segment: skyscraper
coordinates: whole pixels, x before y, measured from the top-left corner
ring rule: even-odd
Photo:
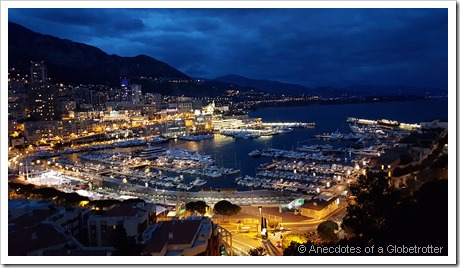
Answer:
[[[130,101],[132,96],[131,97],[131,92],[129,82],[130,81],[126,78],[121,78],[120,85],[120,101]]]
[[[132,98],[133,104],[139,104],[143,103],[143,97],[141,87],[141,85],[137,84],[132,84]]]
[[[30,73],[31,71],[30,80],[31,84],[37,83],[40,82],[47,82],[47,67],[45,66],[43,61],[39,62],[31,62]]]

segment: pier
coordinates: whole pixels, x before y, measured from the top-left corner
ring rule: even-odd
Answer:
[[[397,129],[410,130],[416,130],[421,129],[421,125],[417,124],[405,123],[392,120],[384,119],[375,120],[365,119],[361,119],[352,117],[348,117],[346,121],[349,123],[353,124],[370,125],[377,125],[381,127],[385,127]]]

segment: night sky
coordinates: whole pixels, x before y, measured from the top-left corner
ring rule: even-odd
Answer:
[[[129,56],[144,54],[165,62],[192,77],[211,78],[228,74],[237,74],[256,79],[266,79],[299,84],[310,87],[323,86],[344,87],[355,84],[426,86],[447,89],[447,23],[447,9],[233,9],[201,9],[9,9],[9,21],[15,22],[35,31],[95,46],[110,54]]]

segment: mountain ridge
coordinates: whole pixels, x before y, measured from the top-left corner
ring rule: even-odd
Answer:
[[[320,87],[312,88],[301,85],[261,79],[257,80],[234,74],[209,79],[199,82],[193,82],[193,78],[169,65],[152,57],[142,54],[132,57],[125,57],[114,54],[110,55],[99,48],[82,43],[56,37],[51,35],[38,33],[13,22],[8,22],[8,63],[10,67],[15,67],[28,72],[31,61],[44,61],[50,77],[56,78],[56,82],[86,84],[107,84],[118,87],[121,77],[127,77],[133,83],[141,84],[144,92],[156,92],[167,95],[212,96],[222,95],[227,89],[236,89],[244,91],[251,90],[256,90],[278,95],[314,95],[324,97],[398,95],[413,95],[424,96],[440,92],[447,95],[447,91],[431,88],[424,88],[404,86],[351,85],[343,88],[329,87]],[[177,79],[189,81],[186,83],[170,82]]]

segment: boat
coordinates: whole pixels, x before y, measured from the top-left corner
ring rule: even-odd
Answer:
[[[305,145],[301,147],[298,147],[297,150],[303,152],[320,152],[324,150],[329,150],[333,149],[333,146],[328,144],[324,145],[315,145],[307,146]]]
[[[148,147],[142,150],[137,152],[137,156],[141,157],[143,159],[152,159],[164,154],[167,150],[166,148],[160,147],[154,147],[148,146]]]
[[[151,142],[155,144],[164,143],[168,142],[169,140],[170,139],[163,137],[160,136],[152,138],[149,142]]]
[[[261,156],[261,152],[259,150],[255,149],[255,150],[250,152],[249,154],[248,152],[248,156],[254,157],[258,157]]]
[[[123,148],[126,147],[132,147],[141,146],[146,144],[146,142],[145,140],[137,139],[132,139],[130,140],[118,142],[114,144],[117,147]]]
[[[237,174],[240,172],[240,169],[228,168],[223,168],[219,171],[224,175],[228,175]]]
[[[324,134],[319,134],[313,135],[314,138],[321,139],[329,139],[331,135],[332,134],[326,133],[322,133]]]
[[[180,136],[179,139],[189,141],[197,141],[213,139],[215,137],[212,135],[182,135],[184,136]]]
[[[201,178],[196,178],[194,181],[190,182],[191,185],[197,187],[197,186],[201,186],[207,183],[207,181],[205,180],[199,179]]]
[[[351,153],[358,155],[369,156],[380,156],[381,154],[381,152],[376,149],[372,148],[368,147],[370,148],[357,149],[353,149],[352,148]]]

